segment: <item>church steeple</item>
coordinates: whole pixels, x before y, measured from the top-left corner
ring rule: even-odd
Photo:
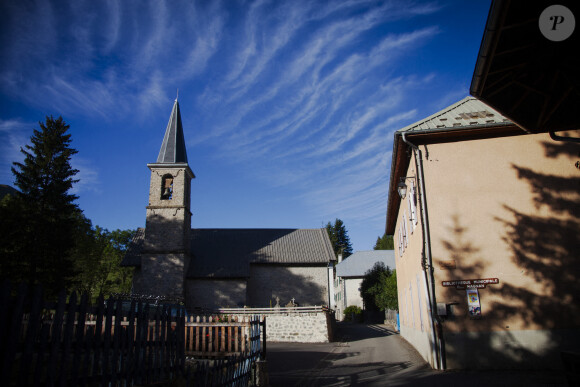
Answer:
[[[169,121],[165,133],[161,148],[157,159],[157,163],[170,164],[187,163],[187,157],[183,129],[178,101],[176,97]]]
[[[146,208],[146,226],[142,254],[141,269],[143,276],[153,279],[148,283],[145,291],[149,294],[180,297],[184,296],[184,289],[183,285],[186,271],[190,258],[190,240],[191,222],[190,201],[191,181],[195,176],[188,164],[183,130],[178,102],[176,98],[170,117],[157,162],[147,165],[151,172],[151,176],[149,192],[149,204]]]

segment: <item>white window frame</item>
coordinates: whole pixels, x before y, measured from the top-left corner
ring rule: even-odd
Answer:
[[[403,231],[403,235],[404,247],[405,249],[408,245],[408,235],[407,216],[406,211],[404,211],[403,218],[403,225],[402,223]]]
[[[416,197],[416,193],[414,183],[415,182],[411,181],[409,189],[408,205],[410,214],[411,228],[411,233],[413,233],[416,226],[418,222],[417,216]]]
[[[398,236],[399,250],[399,254],[402,258],[403,254],[404,250],[403,251],[403,246],[402,231],[400,226],[399,229]]]

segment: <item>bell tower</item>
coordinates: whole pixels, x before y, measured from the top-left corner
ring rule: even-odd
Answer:
[[[176,98],[171,114],[156,163],[146,164],[151,172],[149,195],[149,203],[146,209],[146,224],[141,265],[143,280],[141,291],[151,294],[172,297],[183,297],[185,276],[190,257],[190,239],[191,223],[190,200],[190,182],[195,176],[188,164],[179,104]]]

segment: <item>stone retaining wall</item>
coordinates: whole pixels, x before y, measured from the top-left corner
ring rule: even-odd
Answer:
[[[332,341],[333,335],[333,325],[332,321],[333,317],[329,312],[314,312],[312,313],[298,313],[276,314],[266,315],[267,326],[267,342],[286,342],[309,343],[326,343]]]

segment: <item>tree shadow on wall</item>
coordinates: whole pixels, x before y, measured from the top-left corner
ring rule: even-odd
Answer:
[[[497,285],[489,285],[479,291],[482,302],[482,318],[474,322],[468,314],[465,290],[445,287],[442,300],[457,300],[456,315],[448,318],[444,325],[455,326],[454,330],[444,328],[447,354],[456,357],[477,351],[477,355],[470,359],[462,359],[469,367],[488,368],[500,367],[505,368],[561,368],[560,352],[564,350],[577,350],[580,322],[580,267],[579,262],[580,236],[580,177],[567,178],[542,173],[523,166],[512,165],[519,179],[529,185],[536,211],[532,213],[526,213],[504,204],[506,216],[494,218],[503,229],[503,238],[512,254],[495,258],[508,260],[507,267],[515,266],[520,272],[522,280],[533,280],[530,286],[517,286],[515,281],[502,281]],[[468,241],[465,235],[467,229],[459,224],[459,219],[455,218],[452,241],[443,241],[446,251],[459,263],[466,260],[474,263],[468,267],[460,265],[450,274],[456,279],[473,279],[490,277],[489,272],[484,272],[485,264],[478,254],[479,248]],[[577,155],[578,147],[567,144],[544,143],[547,158],[554,158],[560,155]],[[541,328],[543,337],[536,336],[536,342],[523,345],[521,332],[525,331],[528,339]],[[522,325],[516,331],[510,330],[509,321]],[[497,300],[490,304],[485,298]]]

